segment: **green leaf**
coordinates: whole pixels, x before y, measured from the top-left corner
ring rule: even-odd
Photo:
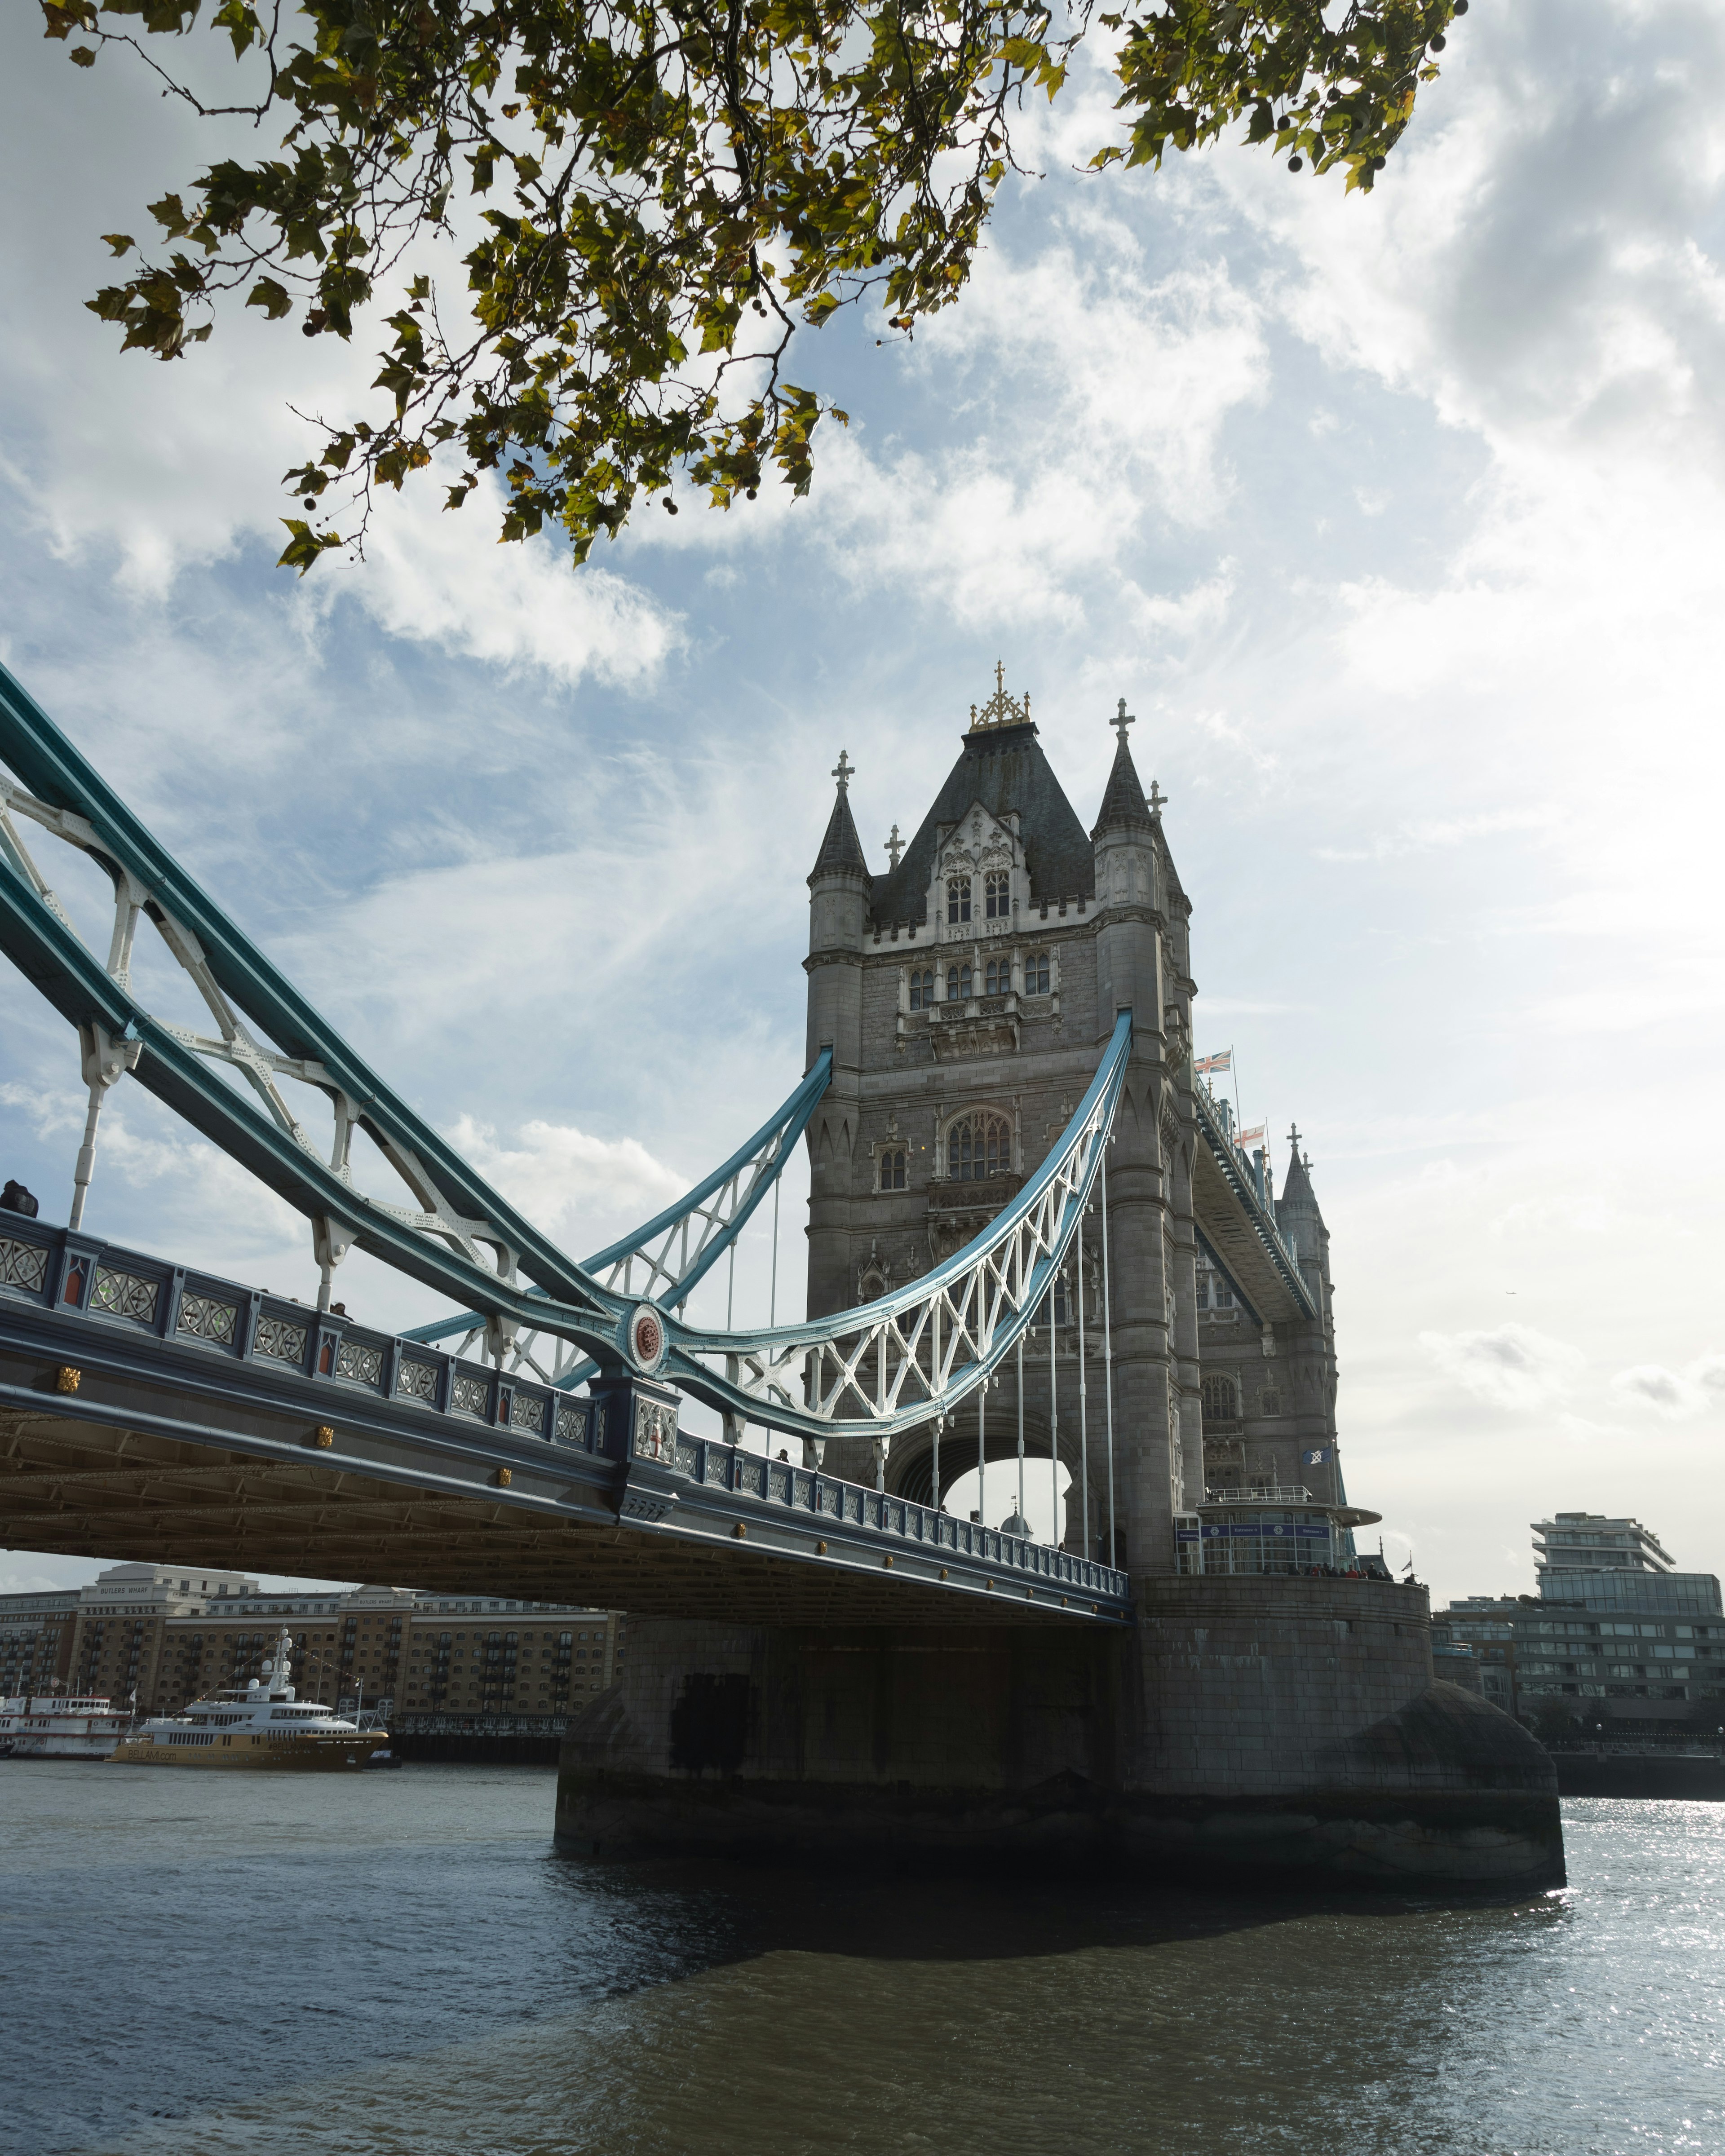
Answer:
[[[291,311],[292,301],[288,291],[277,281],[268,277],[260,277],[254,283],[247,298],[246,305],[263,307],[269,320],[277,320]]]
[[[278,559],[277,566],[295,568],[302,578],[327,550],[339,548],[344,543],[334,531],[317,534],[301,519],[281,519],[290,535],[289,542]]]

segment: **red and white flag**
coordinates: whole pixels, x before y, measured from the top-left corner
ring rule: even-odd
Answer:
[[[1206,1075],[1231,1071],[1232,1047],[1228,1050],[1207,1056],[1194,1059],[1194,1069],[1199,1075]]]
[[[1262,1144],[1265,1139],[1266,1126],[1261,1124],[1256,1127],[1241,1130],[1238,1134],[1238,1140],[1243,1148],[1256,1144]]]

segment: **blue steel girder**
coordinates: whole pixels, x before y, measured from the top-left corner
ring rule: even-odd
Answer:
[[[721,1166],[680,1199],[641,1227],[584,1261],[583,1270],[624,1296],[644,1293],[667,1310],[678,1308],[734,1242],[782,1172],[831,1080],[832,1050],[826,1048],[781,1108]],[[566,1342],[557,1342],[547,1370],[528,1336],[516,1336],[508,1345],[516,1367],[530,1367],[562,1389],[570,1389],[597,1374],[598,1365],[591,1359],[571,1357]],[[430,1344],[458,1335],[477,1336],[486,1329],[483,1314],[470,1311],[414,1328],[403,1337]],[[638,1289],[633,1274],[639,1263],[645,1277]]]
[[[500,1358],[516,1332],[549,1335],[579,1348],[605,1369],[668,1377],[725,1415],[813,1439],[855,1433],[883,1439],[947,1412],[984,1383],[1029,1325],[1078,1228],[1107,1140],[1130,1048],[1131,1014],[1121,1014],[1092,1085],[1056,1147],[1016,1199],[978,1237],[932,1274],[863,1308],[793,1326],[734,1333],[689,1327],[660,1304],[646,1324],[641,1300],[605,1283],[536,1230],[376,1075],[170,856],[3,668],[0,668],[0,757],[18,778],[0,778],[0,948],[80,1031],[91,1111],[74,1206],[80,1206],[100,1101],[126,1071],[312,1222],[325,1281],[346,1248],[357,1246],[485,1318],[489,1348]],[[86,947],[21,839],[18,817],[89,855],[106,870],[115,890],[115,928],[105,965]],[[216,1024],[213,1035],[161,1018],[143,1007],[130,985],[133,940],[141,920],[151,921]],[[350,1153],[356,1129],[371,1136],[418,1204],[408,1207],[358,1189]],[[331,1113],[332,1133],[327,1161],[289,1100],[284,1081],[310,1090]],[[599,1257],[601,1265],[639,1249],[671,1218],[665,1215]],[[221,1074],[228,1069],[250,1086],[253,1100]],[[824,1079],[817,1065],[792,1101]]]

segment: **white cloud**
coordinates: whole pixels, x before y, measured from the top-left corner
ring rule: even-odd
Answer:
[[[634,1137],[607,1142],[575,1127],[535,1121],[522,1126],[513,1145],[501,1143],[494,1129],[464,1115],[450,1133],[456,1149],[500,1192],[578,1260],[656,1214],[681,1194],[692,1181],[666,1168]]]
[[[1477,1398],[1496,1407],[1522,1414],[1553,1409],[1574,1391],[1584,1372],[1587,1359],[1574,1348],[1527,1326],[1512,1322],[1493,1329],[1445,1334],[1429,1330],[1420,1334],[1420,1346],[1445,1375]]]
[[[593,564],[574,571],[560,533],[505,544],[495,536],[502,516],[502,490],[488,481],[457,512],[444,510],[441,486],[428,473],[387,504],[367,542],[364,562],[329,561],[307,578],[299,589],[323,617],[343,598],[362,608],[388,634],[437,644],[444,650],[508,669],[534,667],[567,685],[588,676],[634,688],[653,681],[684,642],[679,618],[634,583]]]
[[[1639,1406],[1648,1407],[1668,1420],[1687,1420],[1717,1405],[1725,1390],[1725,1356],[1711,1353],[1699,1358],[1676,1371],[1656,1363],[1635,1365],[1617,1373],[1611,1380],[1614,1388],[1622,1397]]]

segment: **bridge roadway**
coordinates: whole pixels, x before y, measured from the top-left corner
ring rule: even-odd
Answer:
[[[584,1603],[649,1615],[706,1616],[778,1625],[1131,1624],[1127,1575],[1092,1562],[787,1463],[673,1430],[648,1457],[638,1436],[623,1449],[593,1401],[73,1231],[0,1211],[0,1543],[13,1548],[411,1584],[436,1592]]]

